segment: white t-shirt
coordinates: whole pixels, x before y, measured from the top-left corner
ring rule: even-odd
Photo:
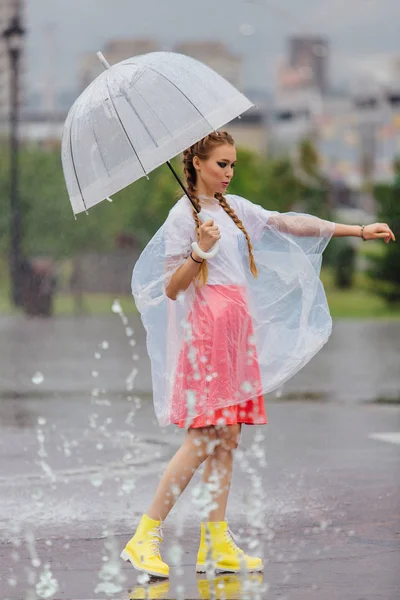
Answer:
[[[248,244],[245,236],[215,198],[209,198],[201,202],[202,212],[214,220],[214,224],[218,226],[221,234],[219,251],[215,257],[208,260],[208,284],[243,285],[246,278],[243,266],[243,259],[248,260]],[[191,250],[191,243],[197,239],[196,226],[191,203],[186,196],[182,196],[171,210],[165,223],[166,245],[166,257],[187,257]],[[228,203],[242,222],[250,238],[254,242],[258,239],[272,212],[237,195],[226,195],[225,197]]]

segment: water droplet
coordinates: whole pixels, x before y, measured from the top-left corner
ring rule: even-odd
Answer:
[[[134,385],[134,380],[138,372],[138,371],[135,367],[130,374],[126,379],[126,386],[128,391],[132,390]]]
[[[112,308],[112,312],[116,313],[117,314],[121,314],[122,312],[122,308],[118,299],[116,299],[113,301]]]
[[[39,417],[38,420],[38,424],[41,425],[45,425],[46,423],[46,419],[43,417]]]
[[[98,371],[93,370],[92,373],[92,377],[96,377],[94,378],[98,377],[99,374]]]
[[[134,333],[133,329],[130,327],[126,327],[125,332],[128,337],[131,337]]]
[[[109,344],[108,341],[104,340],[101,344],[101,348],[106,350],[107,349],[109,348]]]
[[[250,393],[253,389],[253,387],[250,382],[247,381],[242,384],[241,389],[246,393]]]
[[[41,384],[44,380],[44,377],[42,373],[41,372],[36,372],[33,376],[32,378],[32,382],[36,385],[37,385]]]
[[[100,487],[103,483],[103,477],[98,473],[93,475],[92,475],[90,479],[91,482],[94,487]]]
[[[97,359],[97,360],[101,358],[101,354],[97,352],[94,354],[95,359]]]
[[[150,578],[148,574],[146,573],[140,573],[138,577],[137,578],[138,583],[141,585],[143,585],[149,582]]]
[[[244,36],[250,36],[254,34],[255,30],[254,26],[248,23],[243,23],[245,24],[241,24],[239,28],[239,33]]]
[[[183,549],[181,545],[176,543],[175,542],[168,550],[168,556],[171,563],[176,566],[181,564],[183,555]]]

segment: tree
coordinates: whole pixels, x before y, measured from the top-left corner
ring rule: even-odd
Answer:
[[[392,242],[388,244],[384,244],[379,255],[369,256],[370,267],[367,271],[368,275],[377,285],[374,285],[374,289],[377,294],[385,298],[389,304],[400,302],[400,244]],[[384,184],[379,184],[374,187],[374,195],[378,205],[378,222],[387,222],[397,238],[400,234],[400,158],[396,158],[393,164],[395,173],[394,181],[392,185]]]

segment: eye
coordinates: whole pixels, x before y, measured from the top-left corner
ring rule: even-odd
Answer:
[[[227,163],[222,161],[220,163],[218,160],[217,164],[222,168],[225,168],[227,165]],[[232,167],[233,169],[236,165],[236,163],[232,163]]]

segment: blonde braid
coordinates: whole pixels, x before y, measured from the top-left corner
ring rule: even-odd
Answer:
[[[258,277],[258,271],[257,267],[255,263],[253,252],[252,253],[253,247],[249,235],[242,222],[236,214],[232,207],[228,203],[225,197],[220,193],[216,193],[215,196],[218,199],[220,204],[225,211],[232,219],[237,226],[244,234],[246,238],[248,246],[249,254],[250,265],[250,269],[254,277]]]
[[[184,159],[184,174],[186,179],[187,187],[190,196],[194,201],[198,208],[200,209],[200,203],[195,191],[195,182],[196,174],[193,165],[193,156],[196,154],[192,152],[192,148],[196,148],[199,143],[184,151],[183,155]],[[198,281],[200,286],[206,284],[208,277],[208,268],[207,261],[204,259],[195,278],[195,282]],[[199,230],[201,223],[194,206],[191,204],[193,215],[196,225],[197,238],[199,239]]]

